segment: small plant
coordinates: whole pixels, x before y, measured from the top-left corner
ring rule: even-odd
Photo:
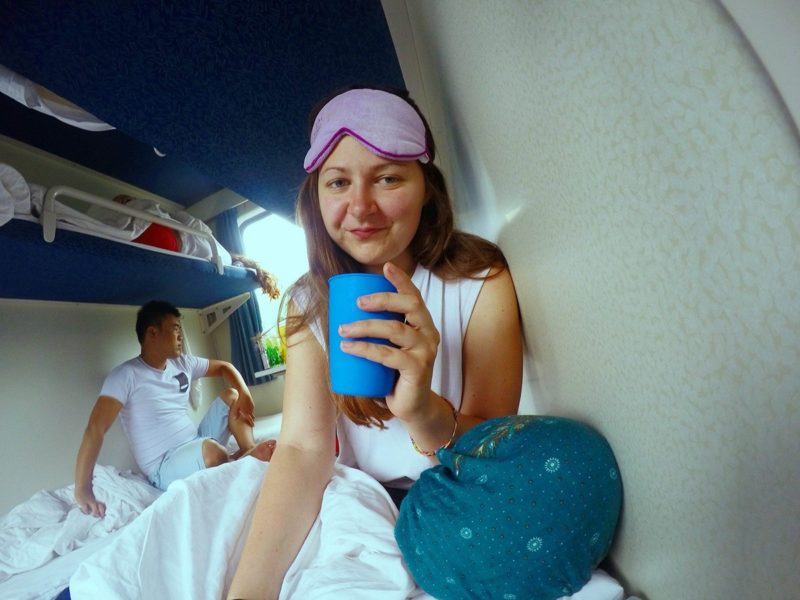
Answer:
[[[286,356],[286,350],[283,340],[285,336],[284,330],[284,326],[280,325],[277,332],[274,327],[260,335],[260,341],[265,352],[268,364],[264,367],[271,368],[285,364]]]

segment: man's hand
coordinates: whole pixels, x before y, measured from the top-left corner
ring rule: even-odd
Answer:
[[[95,498],[92,488],[80,488],[76,486],[75,491],[75,498],[79,507],[84,514],[90,514],[96,517],[103,518],[106,512],[106,505]]]
[[[235,418],[246,423],[252,427],[254,424],[254,402],[252,398],[249,394],[241,394],[232,408]]]

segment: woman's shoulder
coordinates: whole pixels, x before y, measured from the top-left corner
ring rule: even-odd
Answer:
[[[438,262],[431,270],[441,279],[460,281],[478,280],[483,281],[496,276],[508,269],[507,261],[501,249],[494,243],[477,235],[455,230],[452,235],[445,252]]]
[[[313,290],[307,273],[303,275],[288,288],[285,293],[287,305],[291,309],[293,304],[295,309],[302,313],[308,309],[311,303],[313,296]]]
[[[453,246],[455,251],[449,258],[452,285],[458,287],[458,296],[462,299],[463,309],[471,313],[473,310],[485,308],[487,304],[494,305],[515,300],[514,285],[506,258],[498,245],[482,237],[464,232],[456,231],[457,238]]]

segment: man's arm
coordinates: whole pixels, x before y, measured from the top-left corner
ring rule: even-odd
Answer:
[[[123,406],[119,401],[109,396],[100,396],[96,402],[89,419],[77,457],[75,477],[75,498],[82,511],[86,514],[91,514],[100,518],[104,517],[106,508],[102,502],[98,502],[93,494],[92,481],[93,470],[102,445],[105,434],[116,418]]]
[[[209,359],[209,364],[208,369],[204,377],[213,377],[220,376],[231,387],[237,390],[239,395],[238,399],[231,408],[237,418],[247,423],[252,426],[254,423],[254,402],[247,386],[239,371],[230,363],[223,361],[213,359]]]

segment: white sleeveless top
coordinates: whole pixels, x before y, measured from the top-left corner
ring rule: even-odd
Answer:
[[[420,292],[441,338],[434,366],[431,389],[459,409],[462,401],[462,345],[473,309],[483,283],[483,279],[472,279],[443,280],[422,265],[418,265],[411,279]],[[430,459],[413,450],[407,430],[396,417],[385,422],[386,429],[356,425],[344,415],[340,415],[337,422],[337,433],[340,451],[338,462],[362,470],[389,487],[407,489],[418,479],[421,472],[432,466]],[[323,349],[327,351],[324,337],[317,321],[310,327]],[[294,298],[302,311],[304,303],[302,296]],[[482,278],[489,274],[487,269],[477,275]]]

